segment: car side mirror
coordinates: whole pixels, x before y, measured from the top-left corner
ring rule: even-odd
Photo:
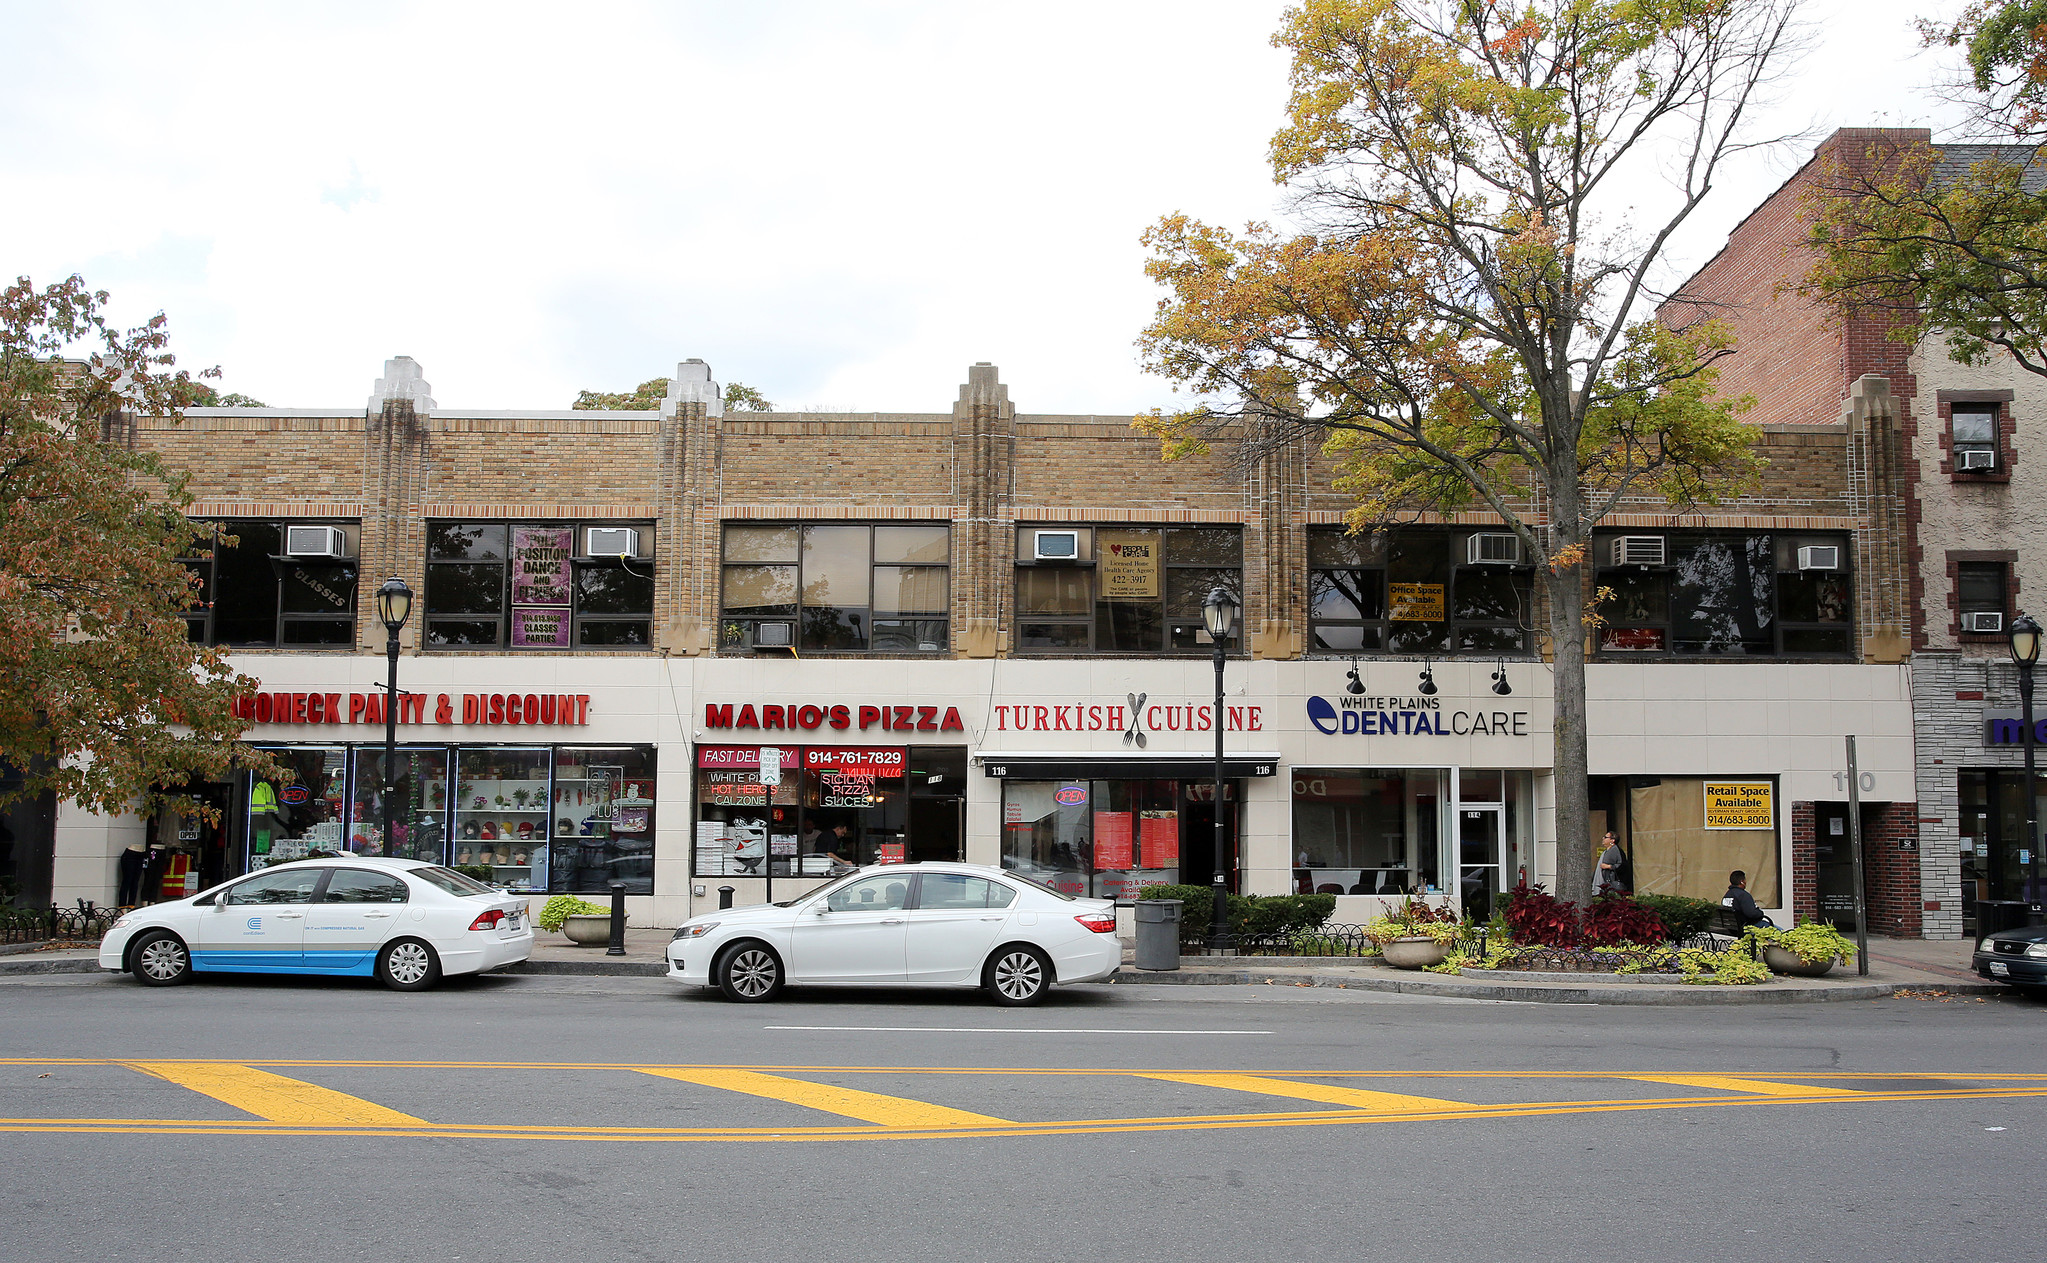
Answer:
[[[829,904],[821,901],[816,908],[814,914],[821,916],[830,913],[832,910]]]

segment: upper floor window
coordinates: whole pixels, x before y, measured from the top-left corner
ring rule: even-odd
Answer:
[[[719,641],[720,650],[791,649],[805,653],[879,652],[896,653],[941,653],[949,651],[949,589],[950,527],[944,524],[860,525],[834,523],[809,525],[725,525],[723,543],[722,606]]]
[[[194,580],[194,603],[186,616],[190,638],[198,643],[236,647],[352,647],[355,639],[358,527],[354,522],[296,522],[232,520],[223,523],[212,549],[184,560]]]
[[[1519,539],[1509,533],[1417,527],[1352,536],[1339,528],[1310,530],[1308,543],[1310,572],[1309,612],[1312,652],[1477,653],[1526,653],[1532,616],[1532,572],[1522,563]]]
[[[1643,532],[1602,534],[1593,539],[1602,620],[1598,648],[1607,653],[1670,653],[1686,655],[1845,655],[1851,651],[1853,594],[1848,536],[1833,534]]]
[[[1960,560],[1950,553],[1950,567],[1955,584],[1956,634],[1965,638],[2003,641],[2006,637],[2011,602],[2010,581],[2011,561],[1979,553],[1971,560]]]
[[[1994,473],[1999,471],[2003,463],[2000,457],[1998,437],[1999,405],[1995,403],[1954,403],[1951,408],[1951,430],[1952,470],[1958,473]]]
[[[1023,651],[1119,653],[1197,652],[1210,649],[1203,623],[1203,605],[1211,591],[1221,587],[1242,603],[1242,536],[1238,527],[1148,527],[1040,525],[1020,527],[1017,534],[1015,647]],[[1231,645],[1241,643],[1241,619]]]
[[[427,524],[425,642],[429,647],[543,649],[632,647],[650,645],[654,590],[651,524],[474,522],[434,521]]]

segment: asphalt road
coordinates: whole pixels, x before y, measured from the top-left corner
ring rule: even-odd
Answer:
[[[215,979],[164,991],[106,977],[58,976],[0,982],[0,1256],[10,1260],[613,1260],[1552,1259],[2018,1260],[2041,1256],[2038,1175],[2047,1168],[2047,1006],[2027,1000],[1905,1000],[1709,1009],[1520,1005],[1283,988],[1079,988],[1033,1010],[1000,1010],[970,995],[814,992],[742,1007],[654,980],[538,977],[475,980],[412,996],[343,980]]]

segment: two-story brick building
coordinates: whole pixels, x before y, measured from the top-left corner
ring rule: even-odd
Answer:
[[[417,854],[494,867],[500,880],[548,893],[628,882],[635,920],[671,925],[733,885],[742,904],[814,885],[834,863],[950,857],[1008,866],[1068,890],[1122,896],[1151,881],[1205,881],[1213,863],[1213,674],[1200,605],[1219,586],[1243,604],[1226,671],[1228,869],[1240,890],[1338,892],[1340,920],[1362,920],[1375,897],[1410,888],[1469,905],[1555,870],[1550,686],[1530,561],[1487,514],[1429,518],[1353,537],[1316,453],[1285,451],[1238,471],[1202,458],[1168,464],[1124,416],[1036,415],[1017,408],[992,365],[975,365],[947,411],[875,414],[726,412],[706,364],[681,364],[659,412],[477,411],[439,405],[412,360],[390,360],[366,407],[219,409],[122,421],[119,435],[193,472],[200,514],[238,541],[192,563],[205,585],[192,630],[263,684],[247,707],[252,739],[290,762],[294,781],[213,786],[225,827],[61,812],[55,837],[55,899],[116,900],[140,853],[145,898],[317,848]],[[1842,794],[1841,733],[1859,734],[1868,799],[1908,826],[1914,814],[1909,682],[1895,630],[1907,620],[1881,480],[1869,458],[1888,432],[1840,411],[1763,423],[1765,485],[1705,516],[1631,502],[1598,535],[1596,582],[1614,593],[1588,669],[1595,837],[1611,825],[1631,850],[1638,888],[1718,898],[1730,868],[1745,868],[1760,902],[1783,911],[1817,908],[1819,875],[1804,828]],[[384,638],[370,594],[393,575],[420,596],[402,635],[398,827],[382,833]],[[1878,931],[1917,932],[1917,899],[1875,909]]]

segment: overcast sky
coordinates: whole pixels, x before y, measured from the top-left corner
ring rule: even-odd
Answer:
[[[12,50],[0,92],[0,271],[46,283],[75,272],[112,293],[126,318],[166,311],[184,365],[220,364],[225,388],[281,406],[361,406],[385,356],[412,354],[444,407],[566,408],[579,388],[624,389],[695,355],[783,406],[942,412],[973,361],[995,361],[1023,411],[1122,414],[1170,401],[1165,385],[1140,373],[1132,344],[1157,298],[1142,274],[1142,229],[1175,209],[1233,226],[1279,208],[1262,155],[1284,105],[1286,60],[1267,43],[1283,5],[1262,0],[1107,0],[549,4],[140,4],[0,0],[0,43]],[[1812,0],[1813,42],[1762,128],[1783,133],[1858,125],[1939,125],[1947,116],[1919,86],[1940,77],[1940,63],[1917,51],[1910,19],[1925,6],[1888,0]],[[1684,239],[1676,261],[1688,270],[1806,156],[1803,146],[1742,161]]]

